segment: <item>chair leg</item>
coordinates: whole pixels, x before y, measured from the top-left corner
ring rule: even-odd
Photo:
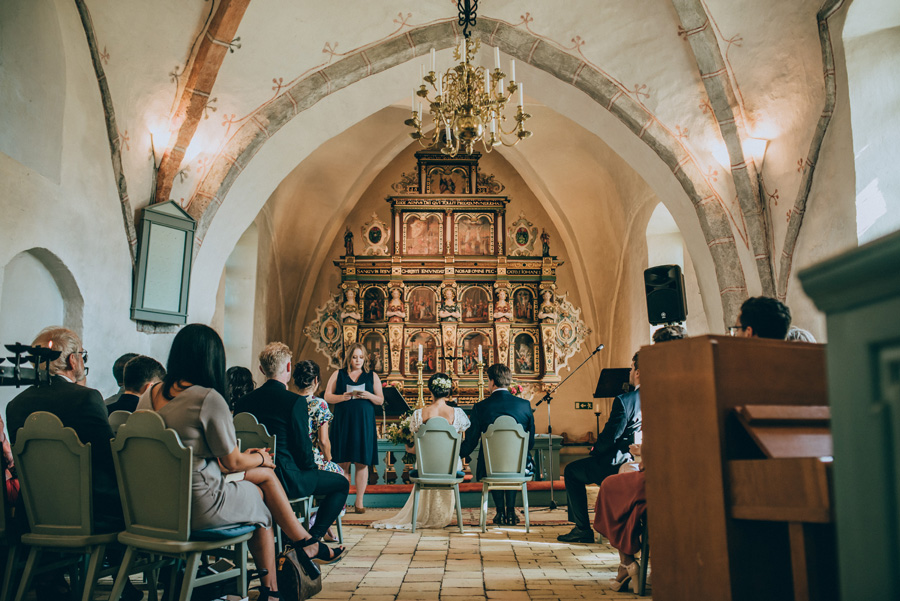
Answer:
[[[7,562],[4,570],[4,574],[2,588],[0,588],[0,601],[8,601],[12,585],[11,585],[19,548],[19,544],[11,544],[8,548]]]
[[[31,588],[31,583],[34,573],[34,568],[41,552],[38,547],[31,547],[22,576],[21,582],[16,594],[15,601],[23,601],[27,592]]]
[[[238,566],[240,570],[240,574],[236,579],[237,595],[242,598],[247,597],[248,591],[248,581],[247,572],[248,560],[247,562],[248,553],[247,542],[243,541],[237,545],[236,551],[238,552]]]
[[[461,505],[461,501],[459,489],[459,485],[458,484],[454,486],[455,499],[456,503],[456,510],[459,530],[462,535],[464,532],[463,523],[463,519]]]
[[[118,601],[124,589],[126,582],[129,578],[130,568],[135,558],[135,548],[131,546],[127,546],[122,559],[120,567],[115,579],[113,587],[110,594],[109,601]],[[155,585],[155,578],[151,578],[153,582]]]
[[[194,583],[201,558],[199,552],[189,553],[186,559],[184,578],[179,598],[179,601],[189,601],[194,587]]]
[[[413,508],[411,524],[411,532],[415,533],[416,529],[416,525],[418,512],[419,490],[418,483],[414,483],[413,494]]]
[[[158,593],[157,589],[158,585],[158,569],[153,569],[144,574],[146,578],[149,592],[148,597],[149,601],[158,601]]]
[[[487,501],[488,484],[483,484],[482,491],[481,503],[480,508],[480,525],[482,533],[486,532]]]
[[[638,592],[639,596],[645,596],[646,592],[646,583],[650,557],[649,532],[645,515],[642,535],[640,572],[639,576],[640,580]]]
[[[343,539],[342,524],[340,514],[336,519],[336,530],[339,544],[343,544],[344,540]]]
[[[530,533],[530,527],[529,506],[527,488],[527,484],[523,482],[522,486],[523,504],[525,518],[526,528],[526,533]]]
[[[91,548],[90,557],[88,565],[85,574],[83,586],[82,601],[91,601],[93,589],[97,579],[99,570],[100,570],[105,553],[106,545],[98,545]]]
[[[274,524],[274,531],[276,547],[276,553],[280,555],[283,551],[283,534],[281,528],[276,524]]]

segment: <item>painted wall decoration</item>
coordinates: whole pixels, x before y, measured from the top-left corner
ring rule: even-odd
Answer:
[[[371,286],[365,290],[363,300],[363,315],[364,321],[369,322],[383,321],[385,318],[385,303],[384,292],[379,288],[375,286]]]
[[[413,375],[417,374],[418,352],[420,344],[423,349],[423,374],[431,374],[436,372],[438,355],[435,337],[430,333],[421,331],[412,335],[407,346],[407,374]]]
[[[568,293],[558,296],[557,304],[558,320],[556,327],[556,342],[557,372],[567,365],[569,359],[580,350],[585,338],[591,331],[581,318],[581,309],[574,306],[568,299]]]
[[[528,288],[522,287],[515,290],[513,294],[513,313],[516,322],[534,322],[534,297],[533,292]]]
[[[436,213],[406,213],[404,217],[403,246],[405,254],[412,255],[438,255],[443,253],[443,223],[441,215]]]
[[[328,358],[330,367],[339,368],[343,350],[342,348],[341,313],[342,295],[333,295],[323,306],[316,309],[316,317],[304,328],[304,332],[311,341],[315,343],[316,351]]]
[[[494,253],[494,227],[492,215],[484,214],[462,214],[457,216],[455,231],[455,252],[460,255],[489,255]]]
[[[470,193],[469,177],[466,169],[460,167],[440,166],[436,166],[429,169],[426,181],[426,194],[438,194],[442,195],[451,194],[466,194]]]
[[[435,293],[432,289],[425,287],[417,287],[410,291],[407,304],[409,313],[409,321],[421,323],[437,321],[436,312],[436,302]]]
[[[514,342],[513,369],[514,373],[519,374],[535,374],[537,370],[536,362],[535,358],[540,355],[536,347],[536,343],[535,339],[532,335],[523,332],[515,336]]]
[[[487,322],[491,313],[491,303],[489,294],[485,289],[478,286],[472,286],[464,290],[462,300],[462,321],[466,323],[479,322]]]
[[[379,219],[374,211],[371,220],[362,226],[361,231],[362,237],[362,241],[365,247],[361,255],[368,256],[389,255],[389,248],[388,244],[391,236],[391,232],[389,226]]]
[[[524,212],[520,212],[519,219],[511,224],[508,229],[508,254],[511,256],[535,256],[535,243],[538,238],[538,228],[531,222],[526,219]]]
[[[483,333],[477,332],[472,332],[463,334],[459,351],[458,369],[460,374],[477,374],[478,348],[482,346],[483,360],[487,368],[492,362],[492,346],[490,340]]]
[[[384,335],[379,332],[372,331],[362,336],[362,343],[369,357],[369,366],[371,370],[380,375],[386,374],[389,362],[388,351]]]

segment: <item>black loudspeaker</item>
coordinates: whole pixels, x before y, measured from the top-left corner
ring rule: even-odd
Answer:
[[[679,265],[662,265],[649,268],[644,271],[644,278],[649,320],[651,325],[667,324],[681,322],[686,319],[687,313],[683,275]]]

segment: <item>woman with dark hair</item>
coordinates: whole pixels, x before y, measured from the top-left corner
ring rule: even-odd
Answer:
[[[415,410],[410,421],[410,429],[413,434],[429,419],[440,417],[446,420],[461,434],[471,426],[470,421],[463,410],[448,403],[453,387],[453,383],[449,376],[443,373],[436,373],[428,380],[428,388],[432,396],[432,402],[424,408]],[[420,497],[416,524],[416,528],[443,528],[451,523],[455,510],[455,497],[452,490],[425,489],[420,492]],[[408,500],[399,513],[390,518],[372,523],[372,528],[411,529],[413,502],[413,496],[411,492]],[[409,446],[406,451],[415,453],[415,446]],[[457,470],[462,470],[462,462],[459,458]]]
[[[260,600],[278,599],[275,565],[274,540],[271,525],[273,518],[298,549],[298,556],[307,575],[314,579],[320,572],[311,560],[334,561],[344,549],[332,550],[311,536],[299,523],[275,474],[272,456],[264,449],[240,450],[229,409],[223,395],[225,391],[225,350],[220,337],[213,329],[201,324],[192,324],[183,328],[174,338],[167,363],[167,373],[163,382],[148,389],[141,398],[137,409],[156,411],[168,426],[178,433],[183,444],[193,449],[192,502],[191,529],[196,530],[217,528],[240,523],[259,525],[248,544],[257,566],[269,570],[262,578]],[[229,472],[244,472],[244,480],[226,482],[221,468]]]
[[[344,475],[343,469],[332,460],[331,445],[329,435],[329,425],[333,419],[333,415],[324,399],[314,396],[319,386],[320,371],[319,367],[315,362],[308,360],[298,362],[294,367],[293,379],[300,396],[306,400],[309,418],[308,427],[309,437],[312,444],[316,464],[320,470],[327,471]]]
[[[226,393],[225,398],[232,412],[236,402],[240,399],[254,390],[255,384],[253,380],[252,373],[248,368],[240,366],[233,366],[226,371]]]
[[[351,462],[355,464],[355,478],[356,492],[355,509],[357,513],[365,513],[363,501],[368,478],[368,467],[377,464],[377,440],[375,422],[375,407],[384,403],[382,387],[379,377],[369,369],[369,363],[366,351],[361,343],[353,343],[346,351],[343,367],[332,375],[326,387],[325,400],[334,407],[334,425],[330,436],[334,461],[340,465],[349,481],[349,467]]]

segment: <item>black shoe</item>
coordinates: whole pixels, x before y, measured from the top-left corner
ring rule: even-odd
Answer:
[[[505,514],[502,510],[498,509],[493,519],[493,523],[496,525],[505,525]]]
[[[127,580],[124,589],[120,598],[123,601],[139,601],[143,599],[144,593],[136,587],[134,585],[130,580]]]
[[[568,533],[557,536],[557,540],[561,542],[584,543],[595,543],[594,534],[592,530],[583,530],[577,527],[575,527]]]
[[[515,508],[510,508],[512,509],[507,510],[506,518],[507,522],[506,523],[513,526],[517,525],[521,521],[517,514]]]

